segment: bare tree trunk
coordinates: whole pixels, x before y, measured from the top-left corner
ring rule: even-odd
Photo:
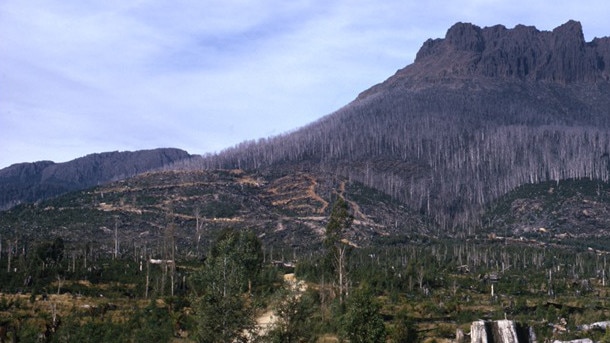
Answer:
[[[163,274],[162,287],[164,293],[166,280],[168,272],[168,267],[170,274],[170,293],[173,297],[174,291],[175,262],[175,225],[171,222],[166,228],[164,237],[163,252]],[[169,250],[168,249],[168,244],[170,245]]]
[[[322,306],[325,306],[326,304],[326,285],[324,275],[322,275],[322,278],[320,286],[320,302]],[[326,311],[322,311],[323,315],[325,312]]]
[[[171,286],[171,296],[174,296],[175,273],[176,269],[175,252],[175,237],[172,229],[171,244],[172,244],[171,249],[171,272],[170,276]]]
[[[223,298],[227,297],[226,296],[227,290],[226,291],[227,281],[227,257],[225,257],[227,256],[223,257],[223,292],[222,290]]]
[[[197,207],[194,212],[196,220],[196,254],[199,258],[200,250],[200,242],[202,233],[201,232],[203,223],[200,216],[200,208]]]
[[[161,295],[163,296],[164,294],[167,275],[167,269],[168,271],[167,264],[167,259],[164,259],[162,263],[162,267],[163,271],[161,281]]]
[[[60,294],[61,284],[62,286],[63,279],[58,273],[56,276],[58,283],[57,295],[58,294]]]
[[[149,275],[150,269],[150,261],[148,257],[146,260],[146,273],[145,292],[145,299],[148,299],[148,293],[150,278],[149,280],[150,274]]]
[[[137,262],[138,260],[138,249],[136,245],[135,240],[132,240],[133,254],[133,258],[134,262]]]
[[[114,244],[114,259],[117,259],[118,255],[119,246],[118,235],[118,219],[115,217]]]
[[[342,304],[347,293],[347,288],[346,261],[346,257],[347,245],[342,245],[336,248],[338,253],[336,257],[337,259],[337,264],[338,280],[340,303]]]
[[[51,324],[53,333],[54,332],[58,329],[60,323],[59,320],[57,312],[57,307],[55,302],[54,301],[51,305],[52,322]]]
[[[424,271],[424,270],[423,266],[420,266],[419,270],[418,268],[417,278],[420,290],[423,289]]]
[[[8,256],[7,269],[7,273],[10,273],[11,269],[12,250],[12,248],[13,248],[11,243],[9,239],[8,244]]]
[[[602,286],[606,287],[606,255],[604,255],[604,268],[602,270]]]

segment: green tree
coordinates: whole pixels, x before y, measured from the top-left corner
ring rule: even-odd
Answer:
[[[326,246],[328,263],[332,271],[335,275],[338,288],[340,302],[343,303],[344,297],[347,292],[348,279],[347,276],[347,262],[349,250],[349,246],[343,238],[345,231],[350,228],[354,217],[350,215],[348,204],[343,197],[339,197],[334,204],[328,223],[326,227],[326,232],[324,244]]]
[[[267,341],[277,343],[288,343],[309,341],[313,335],[313,328],[312,317],[315,307],[314,301],[309,293],[302,294],[297,290],[283,290],[275,309],[275,313],[277,317],[277,321],[267,336]]]
[[[54,266],[62,261],[64,254],[64,242],[62,238],[58,237],[51,242],[44,242],[39,244],[36,248],[36,257],[39,263],[42,263],[43,270],[45,266]]]
[[[171,316],[170,311],[166,306],[158,307],[154,298],[147,307],[133,315],[128,325],[131,327],[130,333],[131,337],[131,341],[135,343],[140,342],[166,342],[170,340],[174,332],[173,328],[174,322]]]
[[[249,295],[252,291],[252,287],[261,270],[262,260],[262,250],[260,242],[256,236],[250,231],[225,230],[218,238],[213,246],[203,267],[195,276],[195,282],[199,295],[194,301],[196,305],[196,316],[199,342],[232,342],[246,340],[245,332],[251,329],[254,324],[252,316],[254,308]]]
[[[101,320],[88,320],[84,321],[78,314],[72,314],[64,319],[50,341],[55,343],[76,342],[91,343],[114,342],[126,342],[131,341],[129,336],[131,332],[130,327],[123,323],[114,323],[109,317]],[[25,342],[36,342],[38,338],[32,340],[22,339]]]
[[[383,319],[380,313],[380,305],[376,303],[368,287],[357,289],[347,301],[346,312],[343,319],[343,336],[348,339],[350,343],[372,343],[385,342],[386,338],[386,331]]]
[[[263,254],[261,242],[252,231],[236,231],[231,228],[222,232],[211,249],[210,254],[205,264],[213,269],[222,271],[222,284],[225,288],[236,287],[236,289],[224,289],[223,293],[234,291],[244,291],[247,289],[251,293],[253,284],[258,277],[262,268]]]
[[[413,343],[418,341],[418,337],[417,332],[415,325],[407,316],[406,311],[401,311],[397,313],[396,318],[392,332],[391,336],[393,342],[400,343]]]

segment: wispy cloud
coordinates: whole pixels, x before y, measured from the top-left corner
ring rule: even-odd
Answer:
[[[196,153],[214,152],[242,141],[281,133],[306,124],[337,109],[351,100],[361,91],[383,80],[412,61],[418,49],[427,38],[443,37],[447,29],[457,21],[472,22],[481,26],[501,24],[511,27],[519,23],[550,29],[570,19],[582,20],[587,39],[610,34],[610,27],[606,18],[610,5],[603,1],[585,6],[569,1],[392,1],[339,0],[199,1],[65,1],[5,0],[0,6],[0,168],[16,162],[48,159],[63,161],[93,152],[174,146]]]

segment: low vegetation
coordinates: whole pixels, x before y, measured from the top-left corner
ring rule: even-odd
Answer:
[[[316,250],[304,252],[275,247],[274,260],[270,249],[250,230],[222,230],[200,257],[176,253],[171,229],[167,231],[166,244],[158,248],[163,254],[158,259],[140,250],[141,255],[125,252],[131,248],[121,247],[118,254],[75,249],[60,237],[30,244],[4,244],[0,257],[0,338],[4,341],[81,342],[223,342],[239,340],[274,342],[327,342],[345,340],[352,342],[387,342],[448,341],[455,338],[458,331],[469,332],[470,322],[480,319],[512,319],[534,328],[539,339],[604,338],[604,332],[597,330],[582,331],[582,326],[607,319],[610,315],[607,279],[609,268],[605,253],[584,248],[534,244],[530,241],[489,238],[474,238],[462,241],[427,238],[387,240],[385,245],[357,247],[342,238],[351,230],[354,210],[339,196],[330,212],[324,243]],[[286,284],[282,275],[295,272],[302,287]],[[263,325],[258,318],[266,315],[273,319]]]
[[[584,179],[523,186],[499,200],[487,209],[483,226],[471,228],[472,233],[460,240],[378,192],[358,184],[307,173],[290,176],[248,174],[241,171],[214,172],[163,172],[150,174],[31,205],[23,205],[0,214],[0,338],[5,341],[82,342],[224,342],[234,340],[273,342],[380,342],[450,341],[460,332],[468,333],[473,320],[509,318],[533,328],[539,339],[604,338],[604,331],[581,329],[586,325],[609,318],[608,290],[607,235],[598,234],[608,199],[607,184]]]

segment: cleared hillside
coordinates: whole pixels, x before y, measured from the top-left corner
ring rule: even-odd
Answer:
[[[225,228],[253,230],[267,245],[309,250],[319,248],[322,241],[332,202],[340,195],[348,200],[354,219],[353,225],[345,237],[354,246],[365,246],[389,237],[427,235],[431,233],[424,217],[412,212],[386,195],[362,185],[322,173],[299,173],[283,175],[265,175],[233,171],[202,171],[178,172],[174,171],[147,173],[125,180],[65,195],[36,204],[21,205],[0,214],[0,226],[3,239],[9,239],[25,244],[29,241],[37,241],[59,237],[78,247],[95,246],[99,254],[114,254],[115,238],[119,240],[121,253],[130,254],[139,249],[161,249],[170,238],[175,239],[180,255],[202,255],[217,234]]]

